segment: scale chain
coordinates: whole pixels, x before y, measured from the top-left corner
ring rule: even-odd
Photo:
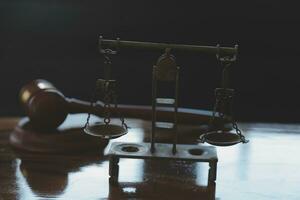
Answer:
[[[118,108],[117,96],[116,92],[112,89],[110,87],[110,81],[109,81],[111,74],[111,67],[112,63],[110,57],[107,55],[111,55],[116,54],[116,51],[112,51],[112,50],[107,49],[101,53],[103,54],[105,60],[104,61],[105,66],[106,64],[105,73],[105,80],[106,80],[104,89],[104,93],[105,95],[103,101],[104,99],[104,121],[107,126],[110,123],[111,119],[111,114],[110,109],[111,111],[111,105],[109,104],[113,101],[115,108],[122,124],[127,130],[128,128],[128,127]]]
[[[105,95],[103,99],[104,103],[104,122],[107,126],[109,124],[111,120],[110,117],[110,103],[111,99],[110,95],[111,96],[109,91],[108,90],[108,86],[109,82],[107,80],[105,83],[105,90],[104,88]]]
[[[243,135],[241,131],[238,127],[237,123],[233,120],[232,122],[233,130],[234,128],[237,134],[237,136],[238,134],[240,138],[242,143],[248,143],[248,140],[246,140],[244,135]]]
[[[122,126],[124,126],[127,130],[128,128],[128,127],[126,123],[125,124],[125,120],[124,117],[123,117],[118,109],[117,94],[116,95],[115,91],[112,92],[112,97],[114,102],[115,108],[117,111],[117,113],[122,124]]]
[[[96,88],[93,93],[90,101],[90,108],[88,114],[88,115],[85,126],[83,127],[85,128],[89,126],[90,116],[91,118],[91,112],[94,106],[94,102],[96,101],[97,92],[97,88]]]

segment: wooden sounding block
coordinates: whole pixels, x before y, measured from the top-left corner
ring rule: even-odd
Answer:
[[[106,147],[108,140],[93,137],[86,134],[83,131],[84,122],[86,118],[86,114],[76,114],[72,115],[69,115],[62,125],[61,125],[56,129],[52,131],[48,132],[39,131],[34,128],[27,117],[21,119],[19,123],[10,134],[10,144],[15,148],[21,150],[44,153],[57,153],[61,152],[65,153],[89,151],[98,151]]]

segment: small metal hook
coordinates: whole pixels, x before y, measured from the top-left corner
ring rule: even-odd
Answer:
[[[103,48],[103,36],[99,36],[99,50],[101,54],[108,55],[113,55],[117,54],[117,51],[113,51],[112,49],[106,48],[108,49]]]
[[[232,57],[228,56],[228,55],[221,57],[220,54],[220,46],[221,45],[217,44],[217,50],[216,57],[219,62],[220,60],[220,62],[225,64],[227,68],[227,65],[231,65],[233,63],[237,60],[237,53],[233,54]],[[236,49],[236,53],[238,49],[238,45],[235,45],[234,48]]]
[[[168,57],[171,53],[171,48],[166,48],[165,51],[165,53]]]

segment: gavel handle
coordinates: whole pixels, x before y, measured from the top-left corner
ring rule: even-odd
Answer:
[[[93,112],[92,111],[96,110],[95,109],[91,109],[90,103],[85,101],[80,100],[72,98],[66,98],[68,109],[68,110],[70,114],[81,113],[86,113],[92,112],[93,113],[91,114],[96,114]],[[100,110],[99,112],[101,112]]]
[[[111,105],[111,111],[113,116],[118,116],[119,112],[123,117],[136,118],[147,120],[152,120],[152,106],[128,105],[118,105],[118,109]],[[212,115],[212,111],[201,110],[197,109],[179,108],[177,117],[178,123],[195,124],[208,123],[210,120]],[[90,103],[85,101],[74,99],[68,99],[67,100],[69,108],[69,113],[89,113],[99,116],[103,116],[103,103],[99,101],[97,102],[96,106],[91,109]],[[157,108],[157,114],[158,118],[162,121],[170,121],[174,117],[173,108]]]

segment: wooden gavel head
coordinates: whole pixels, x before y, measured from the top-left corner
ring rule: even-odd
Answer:
[[[67,116],[69,112],[68,107],[68,103],[66,99],[62,93],[58,90],[49,82],[45,80],[39,79],[31,82],[22,87],[19,94],[20,100],[22,105],[32,124],[35,128],[40,129],[47,131],[48,130],[52,130],[56,128],[64,121]]]

